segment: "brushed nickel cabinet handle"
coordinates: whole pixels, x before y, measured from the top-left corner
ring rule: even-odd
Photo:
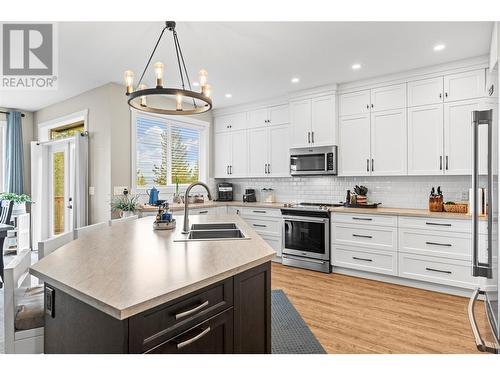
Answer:
[[[443,168],[443,158],[444,157],[440,156],[440,164],[438,165],[440,165],[439,169],[442,170]]]
[[[426,267],[425,269],[428,271],[436,272],[439,273],[452,274],[452,272],[451,271],[435,269],[435,268]]]
[[[180,349],[189,345],[197,341],[210,332],[211,328],[209,327],[208,327],[199,334],[190,339],[184,341],[177,344],[177,349]]]
[[[371,162],[371,170],[373,173],[374,169],[374,160],[372,157]]]
[[[356,234],[352,234],[353,237],[366,238],[372,239],[373,237],[369,235],[362,235]]]
[[[367,258],[354,257],[353,255],[352,259],[362,261],[372,262],[374,260]]]
[[[311,143],[311,135],[309,131],[308,134],[308,143]]]
[[[203,210],[205,211],[199,211],[199,214],[206,214],[210,211],[207,210]]]
[[[432,242],[426,242],[427,245],[432,245],[439,246],[450,247],[453,245],[451,244],[442,243]]]
[[[204,308],[209,305],[209,301],[206,301],[192,309],[179,313],[178,312],[175,316],[176,321],[177,320],[196,313]]]
[[[448,170],[449,169],[448,166],[448,156],[446,156],[445,159],[445,169]]]

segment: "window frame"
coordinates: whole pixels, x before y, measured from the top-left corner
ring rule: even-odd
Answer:
[[[136,133],[137,127],[136,125],[138,117],[142,117],[164,121],[167,125],[169,136],[170,138],[171,126],[176,126],[194,129],[200,131],[199,158],[199,180],[203,182],[207,183],[208,179],[209,165],[209,147],[210,149],[209,134],[210,122],[200,120],[187,116],[173,116],[145,113],[140,112],[131,108],[131,191],[135,194],[146,194],[146,190],[150,189],[153,186],[142,187],[138,187],[136,182],[137,166],[137,142]],[[167,184],[169,185],[155,186],[156,188],[160,189],[162,193],[175,193],[175,184]],[[171,181],[171,160],[167,159],[167,180]],[[184,189],[190,184],[179,184],[179,187]]]

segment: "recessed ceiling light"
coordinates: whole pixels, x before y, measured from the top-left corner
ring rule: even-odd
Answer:
[[[232,94],[230,93],[226,93],[225,96],[227,98],[232,98]]]
[[[446,46],[443,44],[438,44],[436,45],[435,45],[433,49],[435,50],[433,51],[439,51],[444,50]]]
[[[361,65],[357,63],[355,64],[353,64],[351,68],[354,70],[357,70],[361,68]]]
[[[300,79],[297,77],[293,77],[291,80],[292,83],[296,83],[300,82]]]
[[[199,82],[192,82],[192,86],[197,87],[199,86]]]

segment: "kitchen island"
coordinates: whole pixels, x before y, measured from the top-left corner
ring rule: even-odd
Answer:
[[[29,272],[45,282],[45,328],[44,353],[270,353],[271,342],[270,317],[270,259],[276,254],[257,233],[236,215],[190,216],[190,224],[234,222],[246,235],[246,239],[177,242],[183,221],[179,219],[175,231],[154,231],[152,227],[154,218],[148,217],[93,231],[62,247],[32,266]]]

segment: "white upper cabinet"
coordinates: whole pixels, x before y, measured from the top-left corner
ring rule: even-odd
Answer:
[[[216,133],[229,131],[234,130],[242,130],[247,128],[247,112],[241,112],[239,113],[219,116],[215,118],[214,123],[214,128]]]
[[[476,98],[487,96],[485,89],[486,77],[485,68],[472,71],[447,75],[444,76],[444,101],[452,101]]]
[[[292,128],[292,147],[306,147],[310,145],[311,140],[310,136],[312,119],[311,112],[311,99],[304,99],[306,100],[290,101],[290,117]]]
[[[266,126],[269,119],[268,111],[267,106],[266,108],[262,108],[254,110],[248,112],[248,124],[249,128],[253,128]]]
[[[275,106],[269,107],[268,111],[269,113],[268,117],[269,121],[269,125],[274,126],[288,124],[290,123],[290,113],[289,106],[287,105],[277,105],[279,106]]]
[[[249,149],[249,175],[253,177],[262,177],[266,176],[267,172],[268,155],[269,141],[268,128],[262,128],[251,129],[248,131]]]
[[[425,105],[441,103],[443,102],[443,77],[438,77],[434,78],[412,81],[407,83],[407,87],[408,107],[411,107]]]
[[[290,161],[290,126],[286,125],[282,126],[278,126],[269,128],[269,158],[268,175],[275,177],[284,177],[290,175],[290,169],[289,165]]]
[[[327,146],[336,144],[335,113],[335,95],[328,95],[326,96],[317,97],[312,99],[312,112],[311,143],[315,146]]]
[[[371,89],[371,103],[370,107],[372,112],[377,111],[383,111],[395,109],[399,109],[406,108],[406,84],[404,83],[402,84],[387,86]]]
[[[362,115],[344,116],[340,118],[339,127],[339,171],[342,176],[361,176],[370,175],[370,114],[360,114]]]
[[[230,154],[231,151],[230,146],[230,135],[228,131],[223,133],[216,133],[214,137],[214,178],[223,178],[229,176]]]
[[[371,175],[379,175],[383,176],[392,175],[405,175],[407,172],[407,131],[406,108],[371,113],[371,156],[370,165]]]
[[[230,144],[231,150],[231,154],[230,173],[231,177],[248,177],[248,162],[249,158],[248,147],[248,130],[240,130],[238,131],[232,131],[230,134],[231,140]]]
[[[290,109],[292,132],[292,147],[303,147],[332,145],[336,144],[336,129],[335,125],[336,121],[335,110],[335,95],[329,95],[319,96],[307,99],[291,101],[290,105]]]
[[[340,116],[346,116],[368,113],[370,112],[370,90],[357,91],[359,92],[348,93],[340,95]]]
[[[408,175],[436,175],[443,174],[444,163],[443,156],[443,104],[432,105],[410,108],[408,108]]]

